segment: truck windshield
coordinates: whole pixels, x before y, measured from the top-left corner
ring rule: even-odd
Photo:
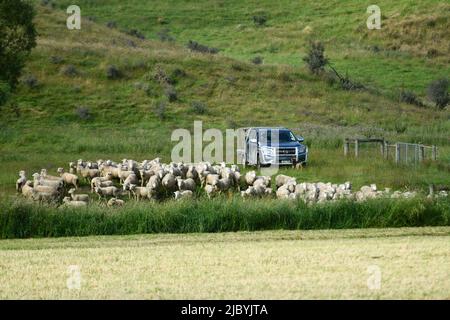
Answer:
[[[290,131],[286,130],[261,130],[259,133],[259,138],[260,142],[265,143],[266,141],[269,145],[272,141],[273,136],[275,141],[278,134],[278,142],[281,143],[292,142],[296,141],[296,139],[294,135]]]

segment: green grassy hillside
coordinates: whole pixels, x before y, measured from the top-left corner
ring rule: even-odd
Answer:
[[[328,2],[318,1],[312,4],[257,2],[219,1],[190,3],[186,1],[164,2],[132,1],[94,1],[80,0],[83,17],[82,30],[69,31],[65,26],[67,1],[55,1],[57,7],[44,6],[37,1],[38,46],[34,49],[12,103],[1,108],[0,160],[4,169],[0,173],[0,191],[12,191],[17,171],[21,169],[36,170],[45,167],[51,170],[77,158],[149,158],[160,155],[168,162],[171,148],[170,133],[175,128],[192,128],[194,120],[204,120],[204,127],[224,128],[255,125],[287,126],[304,135],[311,151],[311,166],[303,171],[294,173],[306,180],[342,181],[351,180],[357,185],[372,182],[394,187],[424,187],[430,182],[449,184],[450,140],[450,119],[448,110],[441,111],[399,103],[393,96],[400,83],[422,95],[427,82],[449,73],[448,54],[448,33],[442,32],[449,21],[440,19],[448,10],[448,5],[429,1],[414,6],[403,0],[392,4],[383,0],[379,6],[386,7],[387,22],[406,23],[416,14],[418,20],[432,13],[437,40],[422,32],[424,26],[410,27],[423,38],[410,33],[391,35],[386,23],[387,37],[373,35],[357,28],[365,24],[365,7],[352,0],[339,9]],[[384,136],[394,141],[398,140],[440,145],[440,161],[412,168],[399,166],[375,156],[375,150],[365,150],[360,160],[345,160],[342,155],[341,143],[343,136]],[[309,74],[301,63],[301,57],[310,38],[322,39],[335,66],[374,88],[368,91],[345,91]],[[218,55],[193,53],[184,46],[189,38],[222,49]],[[419,44],[434,42],[439,43],[439,55],[433,59],[424,57]],[[267,11],[269,19],[266,27],[254,27],[252,14],[259,10]],[[162,74],[167,76],[178,98],[174,101],[167,101],[165,84],[160,81]],[[177,41],[168,43],[157,40],[155,34],[166,27]],[[142,41],[121,31],[138,28],[150,39]],[[117,79],[108,79],[107,70],[113,64],[123,75]],[[247,61],[256,55],[263,55],[266,63],[258,66]],[[411,42],[410,46],[394,50],[392,46],[402,39]],[[200,114],[191,107],[194,102],[204,103],[206,111]],[[377,53],[365,49],[375,45],[386,49]],[[307,25],[313,29],[313,35],[301,35]],[[161,103],[166,104],[164,115],[155,111]],[[117,28],[106,28],[107,21],[117,21]],[[335,18],[338,13],[350,19]]]
[[[172,0],[168,1],[134,0],[124,2],[119,0],[98,1],[82,0],[77,2],[85,16],[95,17],[101,23],[115,21],[119,28],[141,30],[148,38],[157,39],[161,30],[168,30],[178,43],[185,44],[191,39],[220,49],[223,54],[246,62],[256,56],[262,56],[267,64],[302,65],[301,57],[305,52],[305,46],[311,38],[324,41],[329,56],[336,67],[369,85],[377,86],[387,92],[404,87],[423,95],[425,86],[435,77],[449,75],[449,52],[450,5],[444,1],[427,0],[418,2],[407,0],[393,1],[383,0],[376,3],[380,8],[382,16],[382,30],[368,30],[366,26],[367,8],[373,2],[356,0],[344,1],[298,1],[284,0],[278,1],[202,0],[198,1]],[[263,15],[268,19],[265,26],[256,26],[252,18],[256,15]],[[62,9],[72,3],[67,0],[55,1]]]

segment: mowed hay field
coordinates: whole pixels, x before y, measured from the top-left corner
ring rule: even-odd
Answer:
[[[81,298],[108,299],[286,299],[330,298],[335,299],[356,298],[379,299],[421,299],[450,298],[450,227],[428,228],[374,229],[356,230],[244,232],[234,233],[174,235],[173,234],[49,239],[7,240],[0,241],[0,299],[77,299]],[[78,266],[81,274],[80,289],[67,289],[67,282],[70,277],[69,266]],[[379,289],[369,289],[368,282],[375,275],[369,272],[379,267],[381,280]]]

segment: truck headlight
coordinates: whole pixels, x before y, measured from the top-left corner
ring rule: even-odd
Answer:
[[[303,145],[299,147],[298,150],[299,153],[305,153],[306,149],[306,146]]]

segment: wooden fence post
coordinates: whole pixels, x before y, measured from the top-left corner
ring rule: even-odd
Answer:
[[[358,157],[359,153],[359,140],[357,139],[355,139],[355,157]]]
[[[434,144],[432,147],[432,160],[435,161],[437,160],[437,148]]]
[[[344,139],[344,155],[347,156],[349,151],[349,143],[347,139]]]
[[[400,145],[401,144],[397,143],[395,145],[396,149],[395,158],[396,165],[397,164],[400,162]]]
[[[422,162],[425,158],[425,147],[422,145],[420,145],[419,158],[420,161]]]

